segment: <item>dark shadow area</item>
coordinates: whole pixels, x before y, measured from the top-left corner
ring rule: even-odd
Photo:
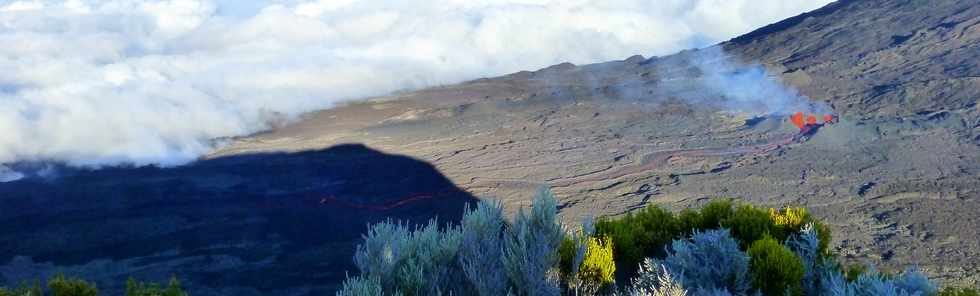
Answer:
[[[177,168],[144,167],[91,170],[56,168],[56,177],[32,177],[0,185],[0,267],[0,284],[13,284],[23,279],[44,278],[58,271],[96,281],[101,290],[111,295],[120,294],[127,276],[162,281],[174,274],[184,282],[192,295],[331,295],[349,271],[356,274],[352,261],[353,252],[368,224],[390,219],[420,223],[437,216],[440,221],[459,221],[465,206],[477,202],[473,196],[455,186],[431,164],[409,157],[382,153],[362,145],[340,145],[317,151],[233,156],[201,161]]]

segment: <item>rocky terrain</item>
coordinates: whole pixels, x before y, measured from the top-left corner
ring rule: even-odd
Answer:
[[[757,30],[713,47],[662,57],[633,56],[621,61],[579,66],[566,64],[458,84],[379,97],[313,113],[275,130],[234,140],[196,164],[173,169],[138,168],[93,171],[67,170],[56,178],[36,177],[0,184],[2,240],[19,242],[0,246],[0,281],[12,282],[61,269],[99,274],[104,279],[128,276],[119,269],[159,277],[177,271],[191,287],[230,287],[210,293],[301,294],[332,289],[348,266],[353,244],[366,223],[387,217],[420,219],[438,215],[451,220],[473,196],[500,199],[510,212],[529,204],[532,191],[548,185],[557,193],[565,222],[574,223],[585,216],[616,215],[653,203],[674,209],[696,206],[716,197],[731,197],[765,206],[807,206],[834,228],[835,248],[849,262],[870,262],[886,270],[915,264],[947,284],[980,286],[980,46],[980,3],[973,1],[844,1]],[[754,72],[757,65],[810,100],[808,105],[755,106],[771,94],[716,88],[714,76]],[[787,121],[789,112],[814,110],[836,114],[839,119],[800,139],[798,128]],[[757,82],[735,80],[736,87]]]

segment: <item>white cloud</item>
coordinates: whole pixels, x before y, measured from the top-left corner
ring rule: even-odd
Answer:
[[[189,161],[213,148],[212,139],[246,134],[266,128],[271,119],[329,107],[341,100],[539,68],[561,62],[585,63],[624,58],[634,54],[663,55],[707,41],[716,42],[822,5],[830,1],[784,0],[730,1],[712,0],[616,1],[485,0],[407,1],[329,0],[310,1],[196,0],[141,1],[137,0],[0,1],[0,112],[0,163],[28,160],[55,160],[81,166],[124,163],[173,165]]]
[[[11,3],[9,3],[0,7],[0,12],[11,12],[22,11],[39,10],[44,8],[44,4],[39,1],[14,1]]]

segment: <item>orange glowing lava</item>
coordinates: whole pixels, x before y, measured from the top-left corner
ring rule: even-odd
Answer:
[[[797,112],[791,116],[790,119],[792,123],[796,126],[801,129],[804,127],[804,113],[802,112]]]
[[[795,112],[790,118],[791,123],[792,123],[801,130],[808,126],[814,125],[818,125],[818,116],[815,114],[806,114],[803,112]],[[835,116],[830,114],[826,114],[822,116],[822,122],[819,124],[828,124],[833,123]]]

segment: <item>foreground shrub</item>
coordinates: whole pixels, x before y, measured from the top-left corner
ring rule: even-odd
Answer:
[[[632,296],[686,296],[687,292],[675,276],[671,274],[665,266],[654,262],[654,260],[647,258],[639,265],[637,276],[631,281],[630,287],[627,293]]]
[[[732,238],[728,230],[721,229],[695,233],[691,239],[675,240],[671,246],[672,252],[664,259],[664,266],[673,274],[678,275],[682,285],[692,291],[704,291],[725,290],[735,294],[745,294],[751,286],[751,276],[749,272],[749,257],[739,249],[738,242]],[[704,294],[698,292],[694,294]]]
[[[98,295],[98,290],[95,285],[80,279],[72,278],[67,278],[62,274],[58,274],[56,277],[48,281],[48,287],[51,292],[51,295],[56,296],[93,296]]]
[[[678,216],[654,206],[618,219],[600,219],[593,234],[588,222],[576,232],[567,235],[556,221],[556,200],[547,190],[540,190],[530,211],[519,210],[513,225],[506,222],[499,204],[481,202],[475,209],[465,212],[461,226],[439,228],[435,222],[410,230],[406,225],[387,222],[371,226],[354,258],[362,274],[347,280],[338,295],[557,295],[589,295],[625,292],[631,295],[835,295],[845,296],[884,295],[937,295],[937,290],[920,271],[910,270],[894,276],[885,276],[872,269],[854,275],[851,282],[826,250],[831,235],[827,228],[798,208],[782,211],[758,209],[750,205],[735,206],[728,200],[712,201],[700,211],[686,210]],[[615,290],[615,275],[630,260],[643,261],[633,266],[638,272],[624,291]],[[946,290],[943,295],[976,295],[974,290]],[[621,258],[620,253],[634,258]]]
[[[936,294],[939,290],[928,280],[927,276],[917,269],[915,268],[910,268],[895,278],[891,279],[900,290],[903,290],[911,294],[932,295]]]
[[[355,296],[378,295],[385,295],[380,279],[376,277],[370,277],[358,276],[360,277],[347,278],[343,283],[342,289],[336,293],[339,296]]]
[[[774,222],[768,212],[754,207],[750,205],[741,205],[735,209],[731,215],[720,224],[725,227],[731,230],[732,236],[739,240],[743,248],[746,248],[754,242],[761,239],[765,236],[768,235],[779,241],[785,240],[786,236]]]
[[[426,226],[410,230],[407,225],[390,221],[374,225],[364,237],[364,243],[358,246],[354,260],[356,265],[361,271],[361,277],[378,279],[383,290],[387,293],[401,292],[407,295],[428,295],[447,291],[459,286],[457,280],[461,274],[455,270],[461,235],[457,227],[449,227],[444,231],[440,231],[436,220],[430,220]]]
[[[579,245],[575,239],[567,235],[562,241],[558,249],[559,257],[559,272],[565,277],[571,277],[576,275],[581,265],[580,262],[575,262],[577,258]],[[588,238],[586,238],[586,249],[588,242]]]
[[[671,212],[656,206],[649,206],[639,211],[635,214],[630,214],[618,219],[600,218],[596,224],[596,235],[610,237],[614,246],[614,255],[617,259],[620,267],[625,267],[629,270],[636,268],[642,259],[649,256],[661,258],[665,255],[665,246],[682,233],[681,228],[677,220]]]
[[[722,228],[722,222],[726,220],[732,216],[734,212],[734,203],[729,199],[716,199],[704,205],[699,212],[689,211],[696,215],[691,215],[696,218],[692,219],[688,219],[695,223],[690,223],[686,226],[692,230],[702,230]]]
[[[844,273],[845,279],[850,282],[856,281],[861,275],[865,273],[868,269],[865,265],[852,265],[847,267]]]
[[[818,243],[818,253],[823,257],[831,257],[832,255],[829,246],[832,239],[832,233],[830,229],[827,225],[812,218],[807,222],[812,225],[817,237]]]
[[[829,260],[820,250],[821,242],[814,225],[811,223],[803,226],[800,232],[791,237],[786,243],[787,247],[800,258],[805,271],[801,287],[806,295],[821,295],[820,289],[826,269],[835,267]]]
[[[594,238],[594,226],[589,218],[582,223],[580,228],[571,232],[563,239],[558,251],[559,253],[559,272],[565,288],[564,294],[583,295],[587,295],[597,293],[600,288],[601,283],[594,281],[590,281],[579,276],[585,259],[589,244]],[[609,246],[608,251],[611,257],[612,251],[611,241],[607,239]],[[615,268],[615,263],[613,260],[613,268]]]
[[[557,202],[549,190],[541,188],[535,196],[530,215],[526,214],[523,210],[519,210],[513,226],[505,235],[503,255],[503,265],[515,292],[519,295],[558,295],[560,291],[557,279],[548,276],[548,272],[557,264],[558,258],[557,250],[563,238],[563,233],[556,219]]]
[[[137,282],[134,278],[129,278],[127,282],[125,296],[185,296],[189,295],[180,287],[180,284],[176,277],[172,277],[169,282],[167,288],[163,288],[157,283],[152,283],[148,284],[143,282]]]
[[[752,243],[747,252],[750,257],[750,266],[754,279],[754,287],[766,295],[782,295],[786,293],[793,295],[802,295],[800,286],[805,273],[803,263],[795,254],[771,237],[766,237]]]
[[[616,268],[614,260],[613,249],[613,244],[608,238],[593,238],[588,239],[587,248],[578,276],[583,281],[597,285],[601,288],[606,287],[614,283],[614,277]]]
[[[436,220],[431,220],[427,225],[410,230],[408,225],[389,221],[370,226],[353,259],[362,274],[347,279],[338,295],[375,295],[379,294],[400,295],[500,295],[504,294],[527,295],[556,295],[560,292],[556,270],[558,259],[557,250],[564,236],[556,217],[557,202],[547,189],[541,189],[536,196],[530,213],[520,210],[512,226],[505,223],[500,205],[482,202],[474,210],[466,212],[460,226],[445,226],[441,231]]]
[[[501,204],[493,202],[481,201],[474,210],[465,212],[462,221],[462,242],[460,247],[459,260],[467,280],[478,295],[506,295],[507,279],[502,261],[503,236],[506,223],[503,216]]]
[[[784,211],[781,212],[776,209],[772,208],[769,209],[769,213],[771,218],[776,225],[786,227],[792,229],[799,229],[808,218],[805,208],[800,208],[786,207]]]
[[[842,296],[859,295],[883,295],[887,296],[894,295],[904,296],[905,295],[912,296],[935,295],[937,290],[926,278],[922,273],[914,269],[910,269],[897,276],[893,277],[882,274],[872,268],[867,270],[859,276],[852,282],[847,281],[842,273],[838,272],[829,272],[825,276],[827,280],[822,285],[822,295]]]

